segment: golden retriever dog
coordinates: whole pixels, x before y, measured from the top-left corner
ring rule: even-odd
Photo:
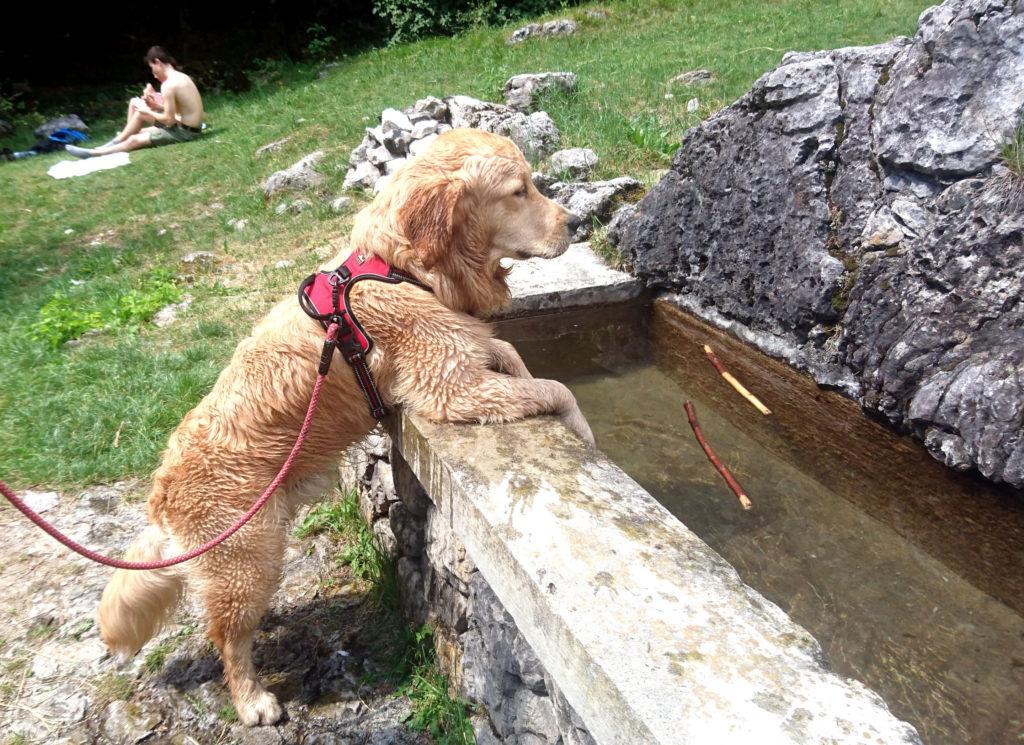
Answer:
[[[502,258],[556,257],[565,251],[580,219],[536,191],[528,164],[511,140],[477,130],[455,129],[439,137],[424,153],[397,172],[373,202],[357,215],[349,248],[324,267],[338,267],[352,248],[378,257],[434,288],[432,293],[409,283],[358,282],[351,290],[352,308],[375,344],[368,360],[384,400],[435,422],[503,422],[541,414],[557,414],[580,438],[593,443],[591,432],[570,391],[557,381],[533,379],[511,344],[493,338],[491,326],[476,317],[503,305],[509,298]],[[157,560],[199,546],[235,522],[274,478],[293,445],[306,411],[325,335],[319,324],[303,313],[294,297],[280,302],[240,345],[210,392],[171,434],[148,499],[149,526],[134,541],[125,555],[131,560]],[[208,622],[208,634],[222,656],[226,678],[239,719],[247,725],[272,724],[283,715],[281,704],[259,682],[252,661],[253,637],[278,584],[289,525],[300,505],[323,494],[344,449],[364,436],[375,425],[350,366],[336,357],[325,382],[321,402],[307,440],[291,474],[261,512],[236,535],[200,558],[160,571],[115,571],[98,606],[102,638],[113,652],[134,656],[172,614],[186,587],[199,594]]]

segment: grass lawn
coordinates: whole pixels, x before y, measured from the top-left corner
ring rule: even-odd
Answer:
[[[461,93],[499,101],[501,85],[513,74],[549,70],[576,71],[581,83],[577,95],[551,99],[545,106],[562,131],[564,146],[590,146],[602,157],[600,176],[629,174],[651,182],[686,129],[743,94],[760,74],[777,64],[784,52],[876,43],[913,31],[925,0],[718,0],[635,0],[572,9],[582,28],[574,39],[534,40],[510,48],[504,41],[511,29],[480,29],[453,39],[440,38],[347,56],[320,81],[314,65],[283,65],[248,94],[206,96],[209,131],[200,142],[136,153],[129,167],[58,182],[45,173],[60,157],[54,154],[0,166],[0,477],[18,488],[39,484],[60,488],[149,474],[169,431],[209,388],[237,342],[276,299],[291,290],[348,231],[352,216],[331,213],[325,198],[339,194],[350,150],[385,106],[403,108],[422,96]],[[265,204],[259,184],[265,177],[317,148],[328,153],[320,168],[328,183],[316,206],[300,214],[274,212],[278,200]],[[108,113],[91,121],[95,141],[104,142],[118,129],[129,93],[111,89],[93,106]],[[161,330],[146,320],[155,308],[185,293],[195,300],[179,322]],[[670,89],[668,79],[697,66],[712,69],[717,82],[697,90]],[[193,251],[211,251],[219,258],[216,267],[190,269],[179,260]],[[108,327],[72,349],[54,343],[94,326]],[[293,138],[281,151],[256,159],[255,148],[286,136]],[[0,143],[16,149],[31,144],[30,127],[22,126],[17,138]],[[588,7],[606,8],[608,20],[586,18]],[[699,111],[688,115],[686,101],[699,97]],[[248,221],[241,231],[228,224],[238,218]],[[274,268],[282,258],[295,262],[290,268]]]

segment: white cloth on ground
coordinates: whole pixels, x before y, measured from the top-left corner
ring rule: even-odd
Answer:
[[[119,152],[106,155],[83,159],[63,160],[50,167],[47,172],[52,178],[61,179],[84,175],[97,171],[110,169],[130,164],[129,152]]]

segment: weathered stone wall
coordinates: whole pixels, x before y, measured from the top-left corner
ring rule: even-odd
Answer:
[[[811,372],[820,383],[836,386],[894,424],[918,433],[934,456],[958,470],[977,468],[985,477],[1024,488],[1024,182],[1000,164],[1000,154],[1024,110],[1024,5],[1018,0],[952,0],[923,12],[916,35],[877,46],[785,55],[780,66],[761,77],[747,95],[688,134],[667,175],[614,230],[639,275],[652,286],[679,291],[681,305]]]
[[[377,432],[349,451],[342,467],[342,484],[358,491],[361,509],[381,545],[397,563],[403,609],[411,624],[432,624],[438,658],[455,694],[483,708],[488,715],[473,718],[477,745],[504,743],[528,745],[591,745],[594,741],[552,681],[535,654],[476,567],[450,526],[446,524],[401,456],[392,450],[390,437]]]

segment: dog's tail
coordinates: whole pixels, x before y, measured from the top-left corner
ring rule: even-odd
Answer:
[[[116,570],[103,593],[98,610],[101,637],[112,652],[127,657],[134,656],[148,640],[154,636],[173,613],[183,593],[184,581],[182,570],[177,566],[158,570]],[[159,526],[151,525],[134,539],[124,557],[130,561],[155,561],[161,559],[168,544],[168,536]]]

